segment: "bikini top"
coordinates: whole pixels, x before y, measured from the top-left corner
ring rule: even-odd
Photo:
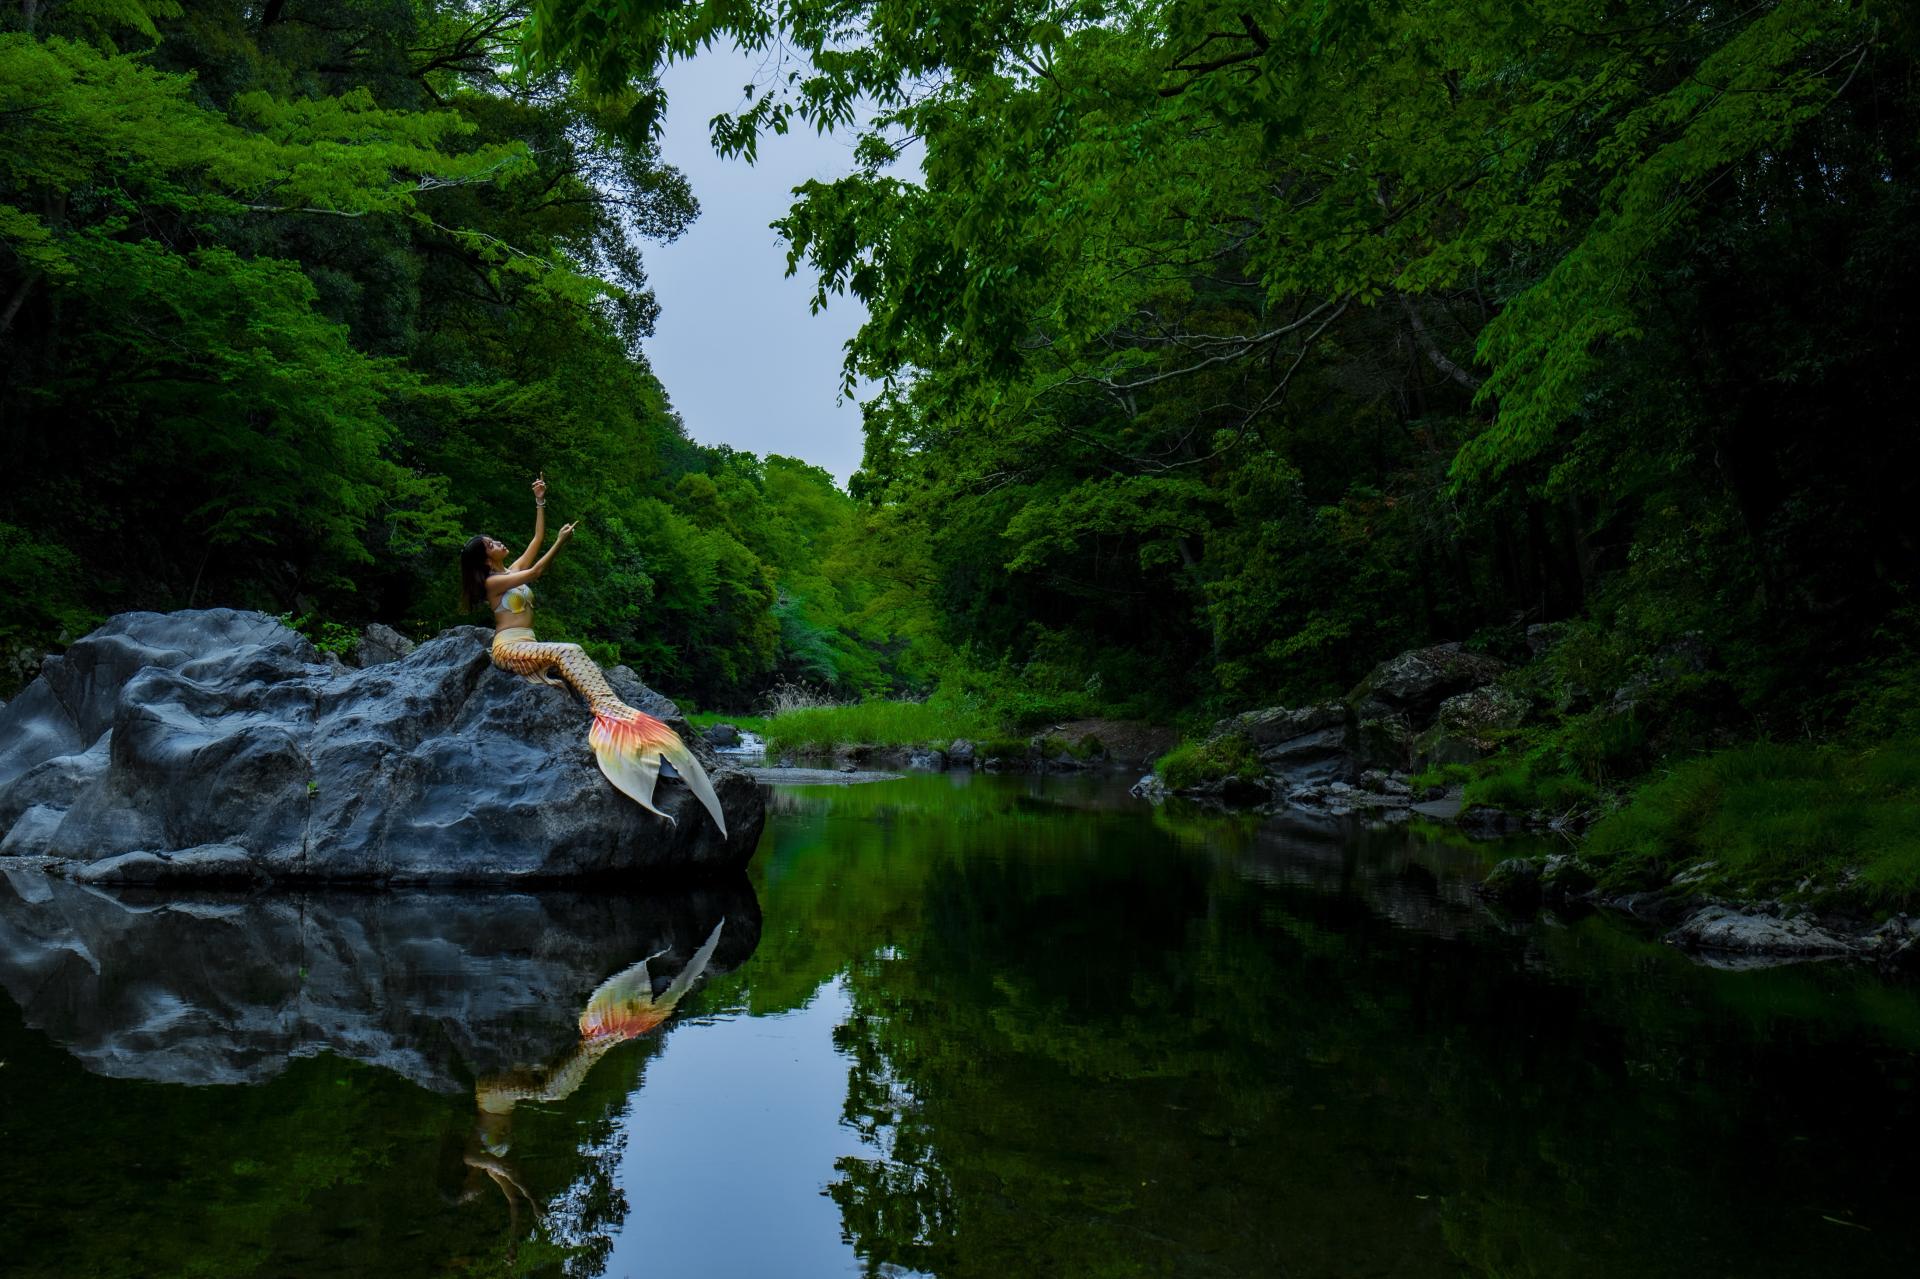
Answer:
[[[533,594],[530,585],[524,583],[510,589],[503,594],[499,604],[494,606],[495,613],[526,613],[532,608]]]

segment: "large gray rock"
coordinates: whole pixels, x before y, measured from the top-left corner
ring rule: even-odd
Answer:
[[[577,1020],[591,992],[607,977],[648,956],[656,990],[688,964],[717,925],[722,925],[707,975],[735,968],[753,952],[761,929],[758,906],[743,876],[648,893],[407,889],[387,893],[213,894],[160,897],[148,890],[104,890],[0,864],[0,983],[25,1018],[98,1075],[184,1084],[259,1083],[280,1073],[292,1059],[324,1050],[395,1071],[431,1090],[471,1094],[474,1077],[550,1063],[579,1041]]]
[[[1376,667],[1347,698],[1360,720],[1399,715],[1418,727],[1430,723],[1447,697],[1489,684],[1506,670],[1504,664],[1492,656],[1467,650],[1458,641],[1404,652]]]
[[[617,669],[609,679],[630,704],[668,720],[703,761],[726,812],[730,837],[725,839],[684,784],[663,776],[655,801],[674,824],[641,810],[601,776],[586,741],[590,718],[581,702],[566,690],[537,685],[491,666],[486,630],[455,627],[398,660],[355,671],[327,664],[303,637],[265,614],[223,610],[121,615],[43,665],[43,674],[0,714],[0,853],[58,856],[88,863],[132,852],[166,855],[209,845],[235,846],[274,879],[425,882],[499,882],[742,867],[757,843],[765,811],[757,784],[710,753],[669,702]]]
[[[1212,736],[1216,739],[1229,736],[1244,737],[1252,746],[1260,762],[1283,791],[1335,782],[1351,782],[1359,773],[1352,749],[1347,708],[1339,703],[1326,703],[1299,708],[1273,707],[1247,712],[1216,723]]]
[[[1769,960],[1848,957],[1863,949],[1857,941],[1838,935],[1803,917],[1789,918],[1758,911],[1750,913],[1718,905],[1705,907],[1685,919],[1668,937],[1669,942],[1692,951]]]
[[[1433,725],[1415,741],[1414,760],[1422,767],[1475,762],[1495,749],[1500,732],[1517,727],[1526,720],[1529,708],[1523,698],[1495,683],[1449,697],[1440,704]]]

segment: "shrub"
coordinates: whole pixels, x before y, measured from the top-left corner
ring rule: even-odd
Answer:
[[[290,614],[281,614],[279,620],[306,637],[319,651],[344,656],[351,653],[357,646],[359,635],[352,627],[321,618],[315,613],[305,613],[296,618]]]
[[[1180,790],[1234,778],[1258,782],[1264,775],[1264,770],[1249,740],[1237,733],[1205,741],[1184,743],[1157,761],[1155,770],[1170,789]]]

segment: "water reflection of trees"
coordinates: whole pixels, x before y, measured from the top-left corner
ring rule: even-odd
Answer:
[[[1889,1074],[1912,1079],[1915,1002],[1909,993],[1876,1010],[1872,979],[1837,971],[1715,975],[1605,924],[1498,926],[1459,888],[1470,859],[1402,832],[1363,843],[1249,830],[1228,841],[1169,839],[1142,824],[1015,809],[1013,821],[956,832],[928,822],[819,824],[782,850],[770,912],[806,911],[811,941],[794,958],[821,963],[820,937],[842,937],[853,1011],[837,1037],[850,1062],[845,1117],[871,1149],[840,1164],[830,1191],[869,1274],[901,1267],[951,1278],[979,1274],[1697,1274],[1740,1264],[1757,1275],[1890,1263],[1908,1248],[1902,1196],[1857,1171],[1857,1144],[1885,1142]],[[1846,1202],[1891,1230],[1815,1233],[1806,1202]]]

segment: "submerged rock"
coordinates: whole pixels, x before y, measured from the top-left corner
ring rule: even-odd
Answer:
[[[306,639],[266,614],[223,610],[124,614],[44,663],[43,674],[0,714],[0,853],[56,856],[87,864],[134,852],[164,861],[127,863],[128,873],[156,875],[156,882],[189,879],[196,864],[225,879],[235,867],[218,859],[179,857],[182,851],[229,845],[276,879],[478,882],[743,866],[765,821],[759,788],[743,774],[720,764],[667,701],[617,669],[609,675],[623,699],[670,722],[705,764],[727,816],[730,837],[724,839],[687,787],[664,774],[655,801],[673,823],[640,809],[601,776],[586,740],[590,718],[569,691],[530,683],[491,665],[488,632],[474,626],[451,629],[400,658],[357,671],[326,663]]]
[[[1129,790],[1129,794],[1157,806],[1166,802],[1171,793],[1159,773],[1149,773],[1135,782]]]
[[[1542,896],[1542,868],[1539,863],[1522,858],[1512,858],[1499,862],[1476,887],[1476,891],[1483,897],[1511,908],[1526,909],[1538,905]]]

